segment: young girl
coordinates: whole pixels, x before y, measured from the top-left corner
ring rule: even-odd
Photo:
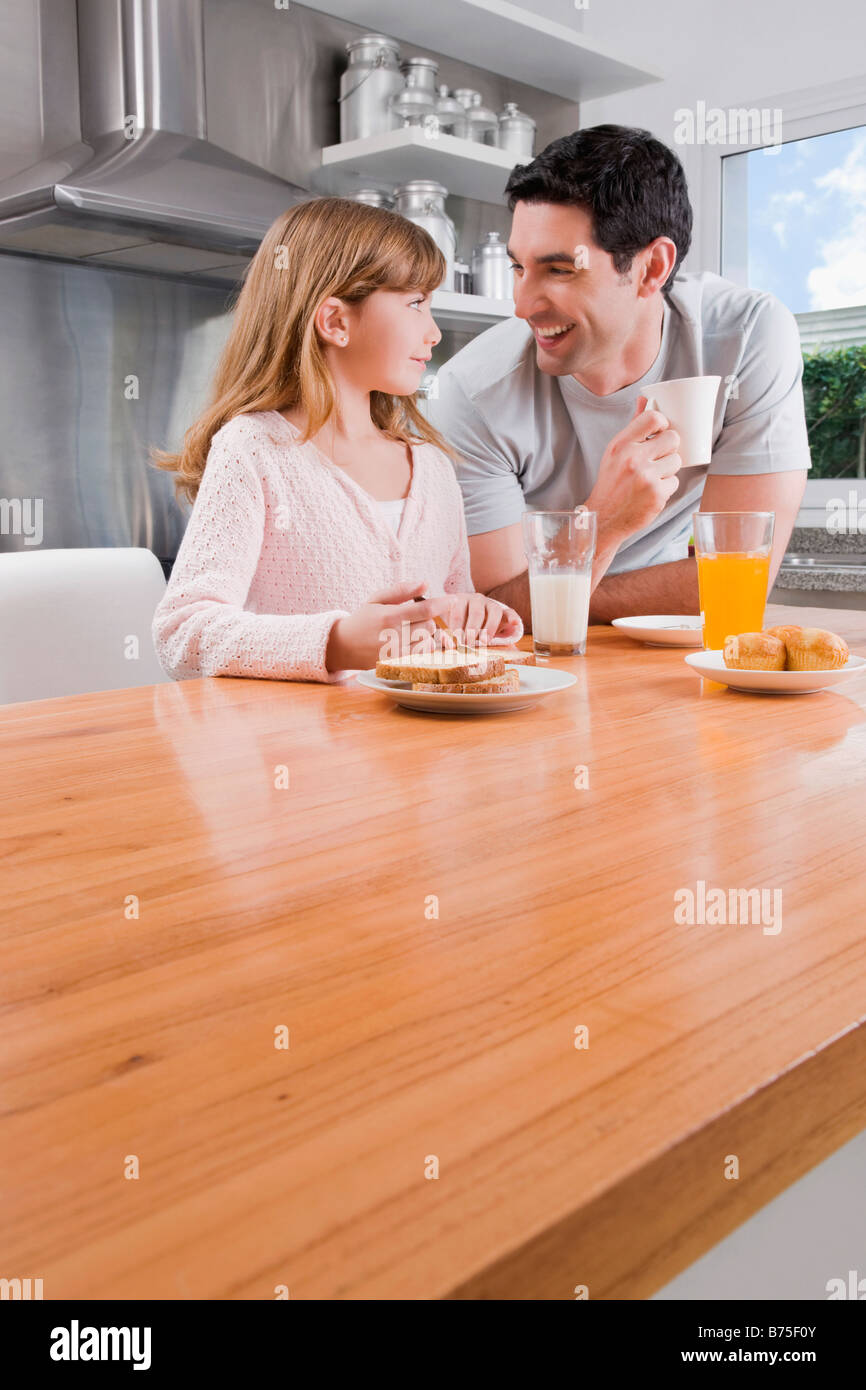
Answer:
[[[524,631],[515,611],[473,592],[461,492],[443,441],[412,399],[440,334],[430,312],[431,293],[444,277],[444,258],[427,232],[395,213],[342,199],[324,198],[297,205],[276,219],[251,262],[216,376],[211,405],[187,433],[179,455],[153,452],[157,466],[177,472],[176,491],[195,502],[168,586],[154,616],[153,636],[160,663],[175,678],[228,675],[331,682],[375,663],[386,632],[396,633],[415,650],[430,642],[437,614],[452,628],[477,630],[486,639],[513,643]]]

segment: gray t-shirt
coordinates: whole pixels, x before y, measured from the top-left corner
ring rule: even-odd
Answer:
[[[571,376],[551,376],[538,369],[533,333],[524,320],[511,318],[479,335],[438,372],[438,395],[428,401],[427,416],[461,456],[457,467],[469,535],[495,530],[517,522],[525,509],[569,509],[585,501],[594,484],[607,443],[632,419],[638,398],[655,382],[701,375],[720,375],[710,465],[681,470],[678,488],[657,519],[622,543],[610,568],[612,574],[684,557],[707,474],[744,475],[810,468],[801,381],[803,362],[797,325],[792,313],[772,295],[740,287],[709,272],[679,276],[664,307],[662,338],[657,359],[641,379],[607,396],[596,396]]]

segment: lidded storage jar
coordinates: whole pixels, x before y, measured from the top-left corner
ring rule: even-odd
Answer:
[[[451,94],[447,85],[439,85],[435,110],[441,132],[465,139],[466,133],[466,108],[456,97]]]
[[[511,260],[506,247],[502,242],[498,232],[493,231],[486,234],[473,250],[471,264],[472,280],[474,293],[493,299],[513,299],[513,273],[511,267]]]
[[[387,193],[377,189],[365,188],[345,195],[348,199],[371,206],[381,207],[389,210],[393,209],[394,201],[393,197]]]
[[[395,211],[424,228],[432,237],[446,258],[446,274],[440,288],[454,290],[454,265],[456,254],[456,230],[453,222],[445,210],[446,188],[433,180],[415,180],[395,189]]]
[[[466,108],[467,138],[473,142],[496,146],[498,141],[499,121],[496,113],[483,105],[480,92],[474,92]]]
[[[532,118],[520,111],[516,103],[508,102],[498,117],[499,129],[498,142],[500,148],[508,151],[520,159],[531,160],[534,156],[536,124]]]

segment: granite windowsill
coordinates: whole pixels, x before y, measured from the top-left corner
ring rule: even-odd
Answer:
[[[784,562],[777,575],[775,587],[789,590],[866,593],[866,565],[834,563],[834,557],[849,554],[862,554],[866,549],[866,533],[852,532],[839,533],[820,528],[799,527],[794,529],[786,554],[808,556],[817,562],[807,567],[786,567]]]

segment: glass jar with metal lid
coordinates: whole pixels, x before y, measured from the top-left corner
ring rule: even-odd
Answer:
[[[339,100],[340,108],[340,140],[347,141],[383,133],[396,128],[397,123],[389,105],[390,99],[403,88],[404,82],[400,67],[400,48],[395,40],[381,34],[366,34],[346,44],[349,64],[341,79]]]
[[[498,138],[499,122],[495,112],[483,105],[481,94],[475,91],[466,109],[467,131],[467,138],[473,142],[496,146]]]
[[[498,121],[498,146],[516,156],[531,160],[534,156],[536,124],[532,118],[520,111],[516,103],[508,102],[499,114]]]
[[[430,180],[415,180],[405,184],[395,190],[395,211],[425,229],[431,236],[446,258],[446,274],[440,288],[454,290],[454,265],[456,254],[456,230],[453,222],[445,210],[446,188],[437,182]]]
[[[454,270],[454,288],[457,293],[470,294],[473,292],[472,283],[472,278],[469,264],[464,262],[455,261]]]
[[[447,85],[439,85],[436,106],[436,113],[439,123],[440,131],[444,134],[450,134],[460,138],[465,138],[466,130],[466,108],[456,97],[451,94]]]
[[[435,107],[435,96],[429,91],[422,87],[403,86],[390,100],[390,108],[395,118],[395,124],[398,128],[423,125],[428,129],[432,129],[436,122]]]

